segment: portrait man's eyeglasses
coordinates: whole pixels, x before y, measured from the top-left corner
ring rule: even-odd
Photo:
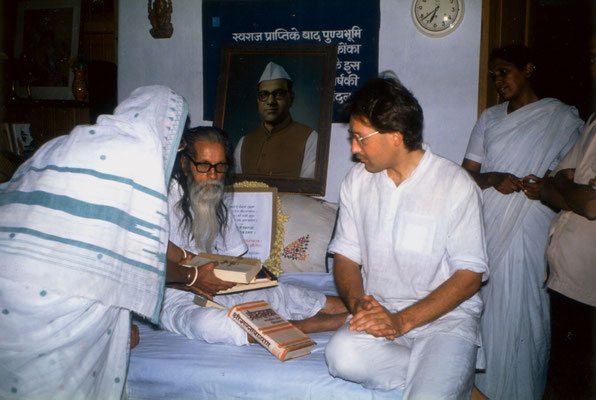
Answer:
[[[263,90],[258,92],[258,100],[262,102],[264,102],[268,100],[271,95],[273,95],[274,99],[277,100],[281,100],[285,99],[288,94],[288,91],[284,89],[278,89],[271,92]]]
[[[189,155],[185,155],[189,160],[195,167],[197,172],[202,173],[208,173],[213,167],[217,173],[226,173],[229,168],[229,164],[224,162],[216,163],[218,164],[213,164],[206,162],[197,162],[193,160]]]

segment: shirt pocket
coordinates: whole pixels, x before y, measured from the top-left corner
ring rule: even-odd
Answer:
[[[437,229],[435,218],[427,215],[408,213],[403,213],[397,216],[393,229],[393,237],[395,238],[394,249],[394,254],[399,260],[399,256],[404,256],[427,259],[432,258],[432,254],[435,234]]]

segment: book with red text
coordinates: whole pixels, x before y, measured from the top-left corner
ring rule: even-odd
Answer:
[[[267,302],[261,300],[236,305],[229,310],[228,316],[241,327],[259,343],[269,350],[275,356],[282,361],[310,354],[312,348],[316,343],[291,323],[283,318],[274,310],[270,306]]]

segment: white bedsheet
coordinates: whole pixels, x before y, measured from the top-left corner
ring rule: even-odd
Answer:
[[[211,344],[198,340],[193,340],[167,331],[157,330],[148,325],[139,325],[141,342],[131,353],[127,385],[130,399],[290,399],[402,399],[402,390],[380,391],[366,389],[359,385],[330,376],[324,358],[324,347],[333,332],[327,332],[309,335],[317,344],[310,355],[284,362],[280,361],[258,344],[240,347],[220,344]],[[333,294],[335,289],[331,275],[320,273],[294,273],[281,275],[280,281],[323,291],[328,294]]]

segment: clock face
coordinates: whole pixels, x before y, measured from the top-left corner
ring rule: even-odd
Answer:
[[[455,30],[463,18],[464,7],[463,6],[463,0],[413,0],[412,7],[412,16],[414,23],[419,30],[426,35],[433,37],[440,37],[448,34]]]

